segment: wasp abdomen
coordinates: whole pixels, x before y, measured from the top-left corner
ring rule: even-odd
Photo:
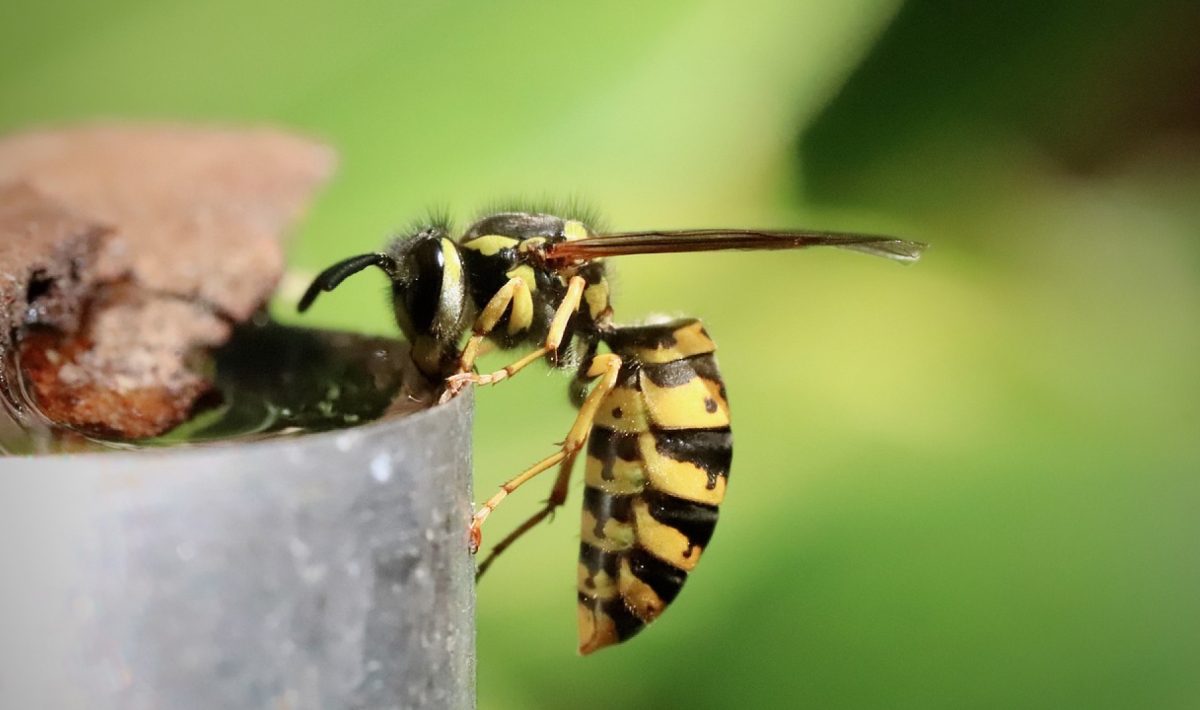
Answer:
[[[660,325],[619,328],[604,338],[623,363],[617,386],[603,399],[588,444],[578,580],[580,651],[585,654],[628,639],[660,615],[674,599],[711,538],[725,492],[732,452],[728,405],[714,356],[715,347],[698,319],[686,319]]]

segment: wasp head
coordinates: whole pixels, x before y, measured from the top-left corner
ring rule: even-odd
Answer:
[[[390,272],[393,310],[396,322],[412,345],[414,359],[422,371],[430,375],[444,375],[451,359],[456,355],[457,342],[469,323],[466,277],[457,245],[447,235],[444,227],[424,227],[408,237],[397,238],[389,246],[387,252],[394,264]]]
[[[370,266],[377,266],[390,277],[394,318],[411,345],[413,358],[420,370],[430,377],[441,378],[453,368],[457,341],[469,324],[466,277],[457,245],[448,238],[446,227],[427,226],[392,241],[385,252],[358,255],[334,264],[318,275],[300,301],[298,310],[305,311],[321,292],[333,290],[347,277]]]

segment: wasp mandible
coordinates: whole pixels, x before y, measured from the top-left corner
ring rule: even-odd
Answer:
[[[605,258],[622,255],[727,250],[772,250],[832,246],[908,262],[918,260],[925,244],[891,237],[828,232],[727,229],[594,233],[583,220],[531,212],[501,212],[478,220],[455,242],[445,224],[428,225],[392,241],[384,251],[347,258],[319,274],[298,303],[303,313],[322,291],[331,291],[349,276],[374,265],[389,276],[394,319],[410,343],[415,366],[433,382],[444,382],[443,401],[467,386],[501,382],[542,358],[553,367],[577,369],[570,391],[579,413],[559,449],[509,480],[475,512],[469,528],[470,550],[478,551],[484,521],[509,493],[555,465],[559,473],[546,504],[495,546],[476,573],[482,575],[499,554],[564,503],[575,458],[587,447],[577,586],[580,653],[585,654],[628,639],[660,615],[675,598],[710,540],[726,490],[732,453],[729,405],[715,358],[715,345],[699,319],[689,318],[631,326],[613,323]],[[474,364],[485,338],[504,349],[533,344],[534,350],[495,372],[477,374]]]

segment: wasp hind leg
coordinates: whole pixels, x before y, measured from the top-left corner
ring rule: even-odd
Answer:
[[[493,547],[477,569],[476,578],[477,582],[499,555],[510,547],[526,533],[537,526],[544,519],[554,520],[555,511],[565,503],[568,493],[569,482],[578,452],[566,457],[561,463],[559,473],[549,496],[542,507]],[[592,380],[587,374],[595,357],[598,343],[597,339],[591,339],[585,346],[585,352],[580,361],[580,365],[570,387],[569,393],[573,405],[577,408],[582,406],[588,394],[588,388]]]
[[[478,574],[482,574],[500,552],[507,548],[529,529],[545,518],[565,499],[570,475],[574,460],[588,438],[599,406],[616,384],[621,365],[621,358],[614,354],[605,354],[594,357],[586,373],[587,378],[600,378],[583,403],[573,425],[562,444],[560,450],[535,464],[502,485],[500,490],[495,494],[474,514],[470,527],[470,548],[473,553],[478,551],[481,541],[481,529],[484,522],[491,513],[509,494],[528,481],[557,464],[562,463],[558,479],[546,506],[500,542],[481,566]]]
[[[511,303],[513,307],[513,313],[510,317],[510,331],[513,323],[523,323],[526,328],[533,313],[527,286],[522,279],[513,278],[491,299],[478,318],[471,338],[463,349],[457,373],[447,378],[445,391],[440,401],[447,401],[469,384],[483,385],[496,383],[511,377],[524,368],[548,354],[557,351],[562,342],[570,316],[579,309],[586,282],[581,276],[570,278],[566,294],[558,306],[551,321],[548,334],[543,346],[505,367],[487,374],[478,374],[471,372],[481,342],[494,328]],[[529,311],[518,314],[518,307],[523,308],[529,307]]]
[[[552,519],[556,509],[565,503],[567,496],[569,482],[578,452],[565,457],[561,463],[558,476],[549,496],[542,507],[499,542],[493,546],[488,555],[478,567],[476,573],[476,580],[479,580],[499,555],[511,546],[526,533],[535,527],[543,520],[548,518]]]

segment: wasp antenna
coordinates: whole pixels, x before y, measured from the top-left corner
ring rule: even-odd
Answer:
[[[390,255],[382,253],[369,253],[349,258],[336,263],[322,271],[314,280],[308,288],[298,303],[297,307],[299,312],[303,313],[308,309],[322,291],[328,292],[335,288],[348,277],[365,269],[370,266],[376,266],[386,271],[390,277],[396,273],[396,262]]]

